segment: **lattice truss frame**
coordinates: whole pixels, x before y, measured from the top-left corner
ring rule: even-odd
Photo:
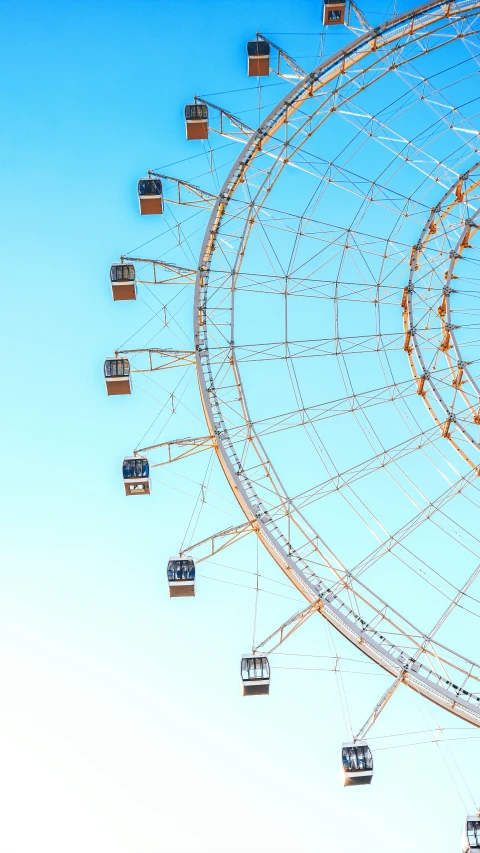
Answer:
[[[184,551],[197,550],[200,561],[254,531],[281,570],[307,601],[306,610],[292,618],[294,629],[314,612],[320,612],[333,626],[393,677],[457,716],[480,727],[480,664],[438,642],[437,633],[456,609],[478,603],[468,592],[480,573],[479,565],[460,587],[431,569],[449,590],[444,612],[428,631],[420,629],[366,584],[362,575],[386,555],[394,552],[428,520],[455,536],[460,526],[445,513],[451,501],[461,494],[479,508],[480,392],[475,358],[465,358],[456,323],[457,267],[471,251],[474,265],[475,236],[480,226],[480,151],[476,126],[433,82],[412,71],[420,59],[458,40],[477,62],[480,0],[427,4],[363,34],[306,75],[291,59],[284,77],[296,83],[255,131],[227,110],[197,97],[210,108],[210,131],[241,143],[242,149],[217,196],[189,183],[158,175],[174,187],[173,203],[205,207],[210,213],[197,269],[144,258],[122,258],[152,266],[148,284],[185,283],[194,285],[194,340],[191,350],[152,348],[117,351],[137,356],[133,372],[195,364],[207,428],[205,435],[138,448],[135,453],[163,451],[158,466],[213,448],[246,520],[191,545]],[[307,517],[306,508],[331,493],[354,488],[353,484],[379,470],[393,471],[412,453],[426,454],[432,447],[446,487],[433,496],[417,495],[414,515],[394,533],[387,532],[376,548],[354,567],[345,565]],[[372,456],[343,471],[332,468],[330,478],[294,496],[289,494],[265,446],[268,435],[303,428],[313,443],[320,441],[315,427],[325,419],[355,413],[361,427],[369,429],[369,412],[386,404],[395,406],[400,418],[421,397],[431,418],[396,445],[372,444]],[[399,352],[410,363],[411,377],[356,393],[352,385],[343,397],[316,405],[304,405],[299,391],[299,408],[257,420],[251,417],[242,377],[242,364],[282,360],[293,366],[296,359],[334,357],[343,364],[354,353],[388,354]],[[333,291],[335,336],[312,340],[281,340],[250,344],[236,343],[236,300],[241,292],[283,295],[288,297],[330,299]],[[309,151],[309,140],[335,115],[353,125],[361,147],[373,139],[403,166],[408,163],[422,178],[415,196],[392,189],[387,179],[368,180],[338,161],[328,161]],[[433,155],[426,133],[410,140],[393,128],[388,116],[371,114],[356,99],[390,74],[402,80],[415,101],[426,101],[434,116],[437,134],[448,134],[459,143],[441,159]],[[315,271],[285,274],[273,265],[271,276],[243,270],[251,234],[267,235],[275,231],[314,241],[319,260]],[[268,201],[284,171],[307,174],[317,185],[313,201],[301,217]],[[348,300],[375,304],[379,323],[373,333],[341,335],[339,305]],[[348,226],[330,225],[319,216],[323,196],[333,186],[358,198],[358,214]],[[364,210],[373,203],[399,220],[387,239],[362,229]],[[350,249],[353,256],[374,260],[379,273],[374,282],[359,268],[360,284],[342,280],[343,259]],[[322,253],[328,248],[339,259],[336,281],[322,279]],[[381,329],[380,308],[387,304],[398,312],[398,325],[393,331]],[[416,243],[404,241],[401,225],[408,219],[416,228]],[[480,558],[480,540],[465,530],[469,552]],[[286,54],[278,48],[278,75]],[[429,205],[433,186],[438,197],[434,206]]]

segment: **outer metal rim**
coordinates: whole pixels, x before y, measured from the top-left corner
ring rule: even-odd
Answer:
[[[338,630],[367,655],[395,677],[403,674],[404,683],[438,705],[480,728],[480,695],[467,693],[407,655],[400,647],[392,644],[366,623],[322,582],[313,582],[305,570],[305,562],[291,553],[284,536],[278,536],[258,512],[258,498],[235,468],[232,460],[233,446],[218,403],[208,347],[208,294],[209,272],[220,224],[241,176],[246,172],[261,149],[263,139],[272,137],[285,119],[286,111],[290,116],[300,104],[366,55],[375,52],[379,44],[387,45],[437,22],[454,16],[461,17],[480,8],[480,0],[454,3],[427,3],[393,19],[375,30],[361,36],[348,46],[323,62],[284,98],[279,103],[247,142],[232,168],[214,205],[202,245],[196,278],[194,302],[194,324],[197,376],[205,417],[222,469],[243,512],[266,548],[283,572],[308,601],[317,603],[319,611]],[[468,678],[477,668],[477,664],[450,650],[445,650],[461,662],[456,668]],[[231,364],[239,392],[243,393],[235,352],[232,347]],[[412,634],[421,632],[386,605],[406,625],[410,626]],[[258,442],[258,456],[265,455],[259,438],[252,432],[252,440]],[[378,602],[387,604],[362,584],[364,590]],[[344,590],[349,588],[348,575],[341,579]],[[247,404],[243,398],[244,411],[248,414]]]

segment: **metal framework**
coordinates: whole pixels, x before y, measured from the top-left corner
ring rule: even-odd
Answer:
[[[463,607],[476,615],[472,587],[479,575],[480,541],[459,514],[446,512],[462,498],[478,511],[480,388],[474,344],[463,318],[475,316],[475,294],[464,284],[475,280],[475,238],[480,226],[480,151],[475,113],[450,103],[451,78],[439,89],[427,64],[425,75],[418,69],[439,51],[463,44],[469,61],[477,64],[480,0],[426,3],[372,30],[353,2],[362,33],[307,74],[279,46],[269,42],[278,53],[277,75],[297,82],[255,130],[232,113],[197,96],[195,100],[210,107],[210,130],[243,146],[217,195],[159,173],[148,173],[178,184],[172,203],[207,208],[210,212],[196,269],[153,259],[123,257],[122,261],[143,263],[153,272],[146,284],[195,284],[193,303],[194,346],[191,350],[156,347],[120,349],[117,355],[137,357],[132,373],[195,365],[208,434],[143,447],[137,454],[160,450],[164,465],[213,448],[245,520],[184,547],[185,554],[197,548],[201,561],[254,532],[284,574],[308,604],[254,649],[275,648],[316,612],[394,679],[358,736],[362,739],[401,682],[463,720],[480,727],[480,664],[437,639],[449,619]],[[363,576],[393,557],[432,586],[441,597],[437,616],[422,628],[384,593],[379,573],[368,586]],[[378,544],[355,563],[327,543],[329,523],[309,513],[325,499],[338,496],[373,534]],[[316,483],[292,491],[269,441],[285,432],[305,435],[327,473]],[[436,553],[429,563],[415,546],[415,536],[425,523],[460,543],[476,566],[460,582],[439,564]],[[252,415],[252,369],[284,364],[296,405]],[[242,334],[242,297],[283,299],[284,336],[252,342]],[[414,512],[383,523],[376,518],[361,487],[366,480],[383,475],[400,491]],[[368,449],[358,461],[349,453],[339,468],[318,429],[332,420],[352,423]],[[321,365],[334,362],[343,397],[327,375],[333,392],[320,403],[304,398],[299,377],[303,364],[313,358]],[[290,336],[291,302],[332,307],[332,333],[322,327],[309,337]],[[378,90],[386,92],[391,78],[405,88],[405,96],[372,110],[368,99]],[[395,414],[395,425],[380,437],[371,418],[388,407]],[[377,358],[382,370],[365,383],[365,369],[350,368],[353,359]],[[303,199],[301,210],[285,208],[278,199],[281,184]],[[328,145],[341,123],[351,134],[341,151],[329,152]],[[375,175],[363,161],[375,143],[380,164]],[[422,126],[416,110],[419,103],[432,112],[432,124]],[[292,247],[289,262],[284,265],[277,249],[280,240]],[[383,234],[368,215],[371,207],[385,220]],[[433,485],[420,479],[427,462],[436,479]],[[373,307],[373,324],[363,323],[365,306]],[[331,193],[336,191],[346,200],[343,214]],[[419,482],[407,466],[418,458]],[[344,320],[342,305],[350,306],[353,319]],[[281,60],[294,74],[281,72]],[[459,269],[469,262],[470,276]],[[409,128],[398,119],[408,115]],[[312,146],[321,138],[320,153]],[[398,423],[406,429],[399,438]]]
[[[253,425],[243,387],[234,339],[235,291],[252,226],[287,164],[299,169],[306,168],[296,155],[331,114],[347,105],[359,93],[408,62],[401,54],[408,44],[410,61],[416,55],[460,37],[461,31],[470,32],[469,14],[480,7],[480,2],[428,3],[356,39],[348,48],[330,57],[306,77],[281,101],[248,140],[221,189],[210,218],[200,256],[194,298],[195,345],[199,385],[205,416],[220,463],[247,520],[256,524],[257,534],[273,559],[300,592],[338,630],[386,670],[425,697],[480,727],[480,670],[477,664],[433,641],[430,636],[404,618],[347,569],[310,524],[285,489]],[[238,439],[232,439],[232,426],[236,436],[242,431],[250,455],[255,455],[259,472],[254,480],[245,468]],[[403,635],[408,649],[386,638],[380,626]],[[274,518],[260,491],[269,492],[283,516]],[[230,294],[218,286],[218,274],[211,276],[212,267],[225,268],[224,284],[230,283]],[[340,592],[332,592],[329,583],[319,577],[318,567],[331,572]],[[354,607],[344,601],[341,591],[355,594]],[[361,604],[368,606],[370,619],[362,619],[359,612]],[[242,217],[239,208],[248,202],[248,217]],[[453,31],[444,24],[455,21]],[[237,198],[239,187],[243,190],[241,200]],[[413,253],[412,264],[416,263],[417,250]]]

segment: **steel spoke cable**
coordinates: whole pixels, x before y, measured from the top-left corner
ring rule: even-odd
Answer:
[[[220,568],[245,574],[250,575],[256,578],[257,572],[228,565],[209,558],[205,558],[204,562],[212,566],[217,566]],[[262,579],[291,590],[291,584],[271,577],[262,572]]]
[[[220,492],[218,492],[209,485],[205,490],[219,498],[226,504],[229,506],[229,511],[223,510],[224,513],[229,515],[238,520],[238,511],[236,514],[237,506],[233,501],[226,497]],[[175,474],[175,478],[184,480],[198,487],[201,487],[202,483],[176,471]],[[189,495],[191,498],[197,496],[190,493],[182,492]],[[157,476],[157,466],[153,465],[152,467],[155,468],[155,473]],[[215,508],[219,508],[217,504]]]
[[[300,657],[305,657],[319,659],[341,660],[342,661],[357,663],[360,665],[364,665],[368,664],[375,667],[377,665],[372,661],[368,661],[342,656],[338,658],[336,656],[328,655],[320,655],[304,653],[288,652],[282,652],[274,651],[269,653],[273,656]]]
[[[131,255],[133,254],[145,246],[150,244],[156,240],[168,234],[173,234],[173,227],[168,227],[165,231],[161,232],[150,239],[135,247],[127,251],[125,255]],[[198,216],[204,211],[198,210],[185,220],[184,219],[184,223]]]
[[[155,473],[152,477],[154,480],[164,486],[168,486],[168,488],[188,497],[194,499],[196,495],[181,489],[175,485],[162,479]],[[204,502],[218,512],[231,518],[237,517],[233,511],[228,511],[221,507],[207,500]],[[188,480],[189,478],[183,478]],[[191,479],[190,482],[194,482]]]
[[[214,454],[210,453],[206,467],[204,477],[188,523],[183,536],[180,549],[180,553],[182,554],[187,536],[191,539],[194,537],[196,529],[198,525],[202,509],[205,502],[205,491],[208,490],[208,485],[212,471],[214,459]]]
[[[337,670],[333,668],[311,667],[293,667],[274,664],[270,668],[279,670],[290,671],[315,672],[326,672],[334,674],[337,674]],[[390,677],[388,673],[382,672],[375,672],[359,670],[354,670],[342,669],[342,675],[359,675],[371,677],[382,677],[380,678]],[[337,661],[341,661],[340,657]]]
[[[444,738],[440,741],[433,739],[414,742],[415,743],[394,745],[383,747],[376,747],[374,752],[396,749],[401,749],[409,747],[414,747],[427,744],[434,744],[438,746],[444,743],[456,741],[459,742],[469,740],[479,739],[480,735],[471,735],[464,738]],[[468,813],[469,809],[456,783],[454,783],[457,792],[461,800],[466,813]],[[447,770],[453,783],[453,776],[449,772],[447,766]],[[472,801],[475,802],[475,801],[472,796]]]
[[[164,412],[168,405],[173,405],[174,396],[181,385],[187,381],[187,385],[186,387],[178,398],[179,403],[181,400],[183,395],[186,391],[191,380],[186,371],[180,378],[174,388],[173,392],[169,392],[164,389],[168,396],[165,402],[143,434],[140,440],[138,441],[136,447],[141,446],[144,440],[150,431]],[[163,426],[162,429],[157,435],[155,441],[156,441],[164,428]],[[148,375],[147,378],[152,379]]]
[[[291,361],[290,353],[288,351],[286,361],[288,369],[290,373],[292,383],[292,387],[295,394],[295,389],[301,396],[301,391],[300,384],[296,375],[295,365]],[[215,379],[221,379],[222,375],[222,370],[220,362],[221,358],[221,353],[219,353],[219,358],[216,366],[214,370]],[[234,424],[237,410],[234,404],[230,404],[230,408],[232,424]],[[268,242],[268,248],[267,255],[269,256],[276,251],[269,237],[266,246]],[[221,325],[221,320],[218,326],[218,336],[217,340],[219,345],[221,342],[223,333],[220,329]],[[228,247],[225,247],[224,257],[225,259],[225,265],[226,267],[229,256],[229,252]],[[377,334],[377,338],[379,346],[383,351],[384,337],[379,337]],[[302,397],[296,399],[301,402],[303,405],[298,407],[297,411],[304,409]],[[285,335],[285,346],[288,350],[289,345],[287,335]],[[343,356],[345,369],[348,373],[347,367],[346,356]],[[378,436],[378,440],[382,448],[385,449],[380,436]],[[314,427],[313,432],[308,426],[310,437],[316,430]],[[293,256],[292,254],[289,265],[290,267],[293,260]],[[285,294],[285,302],[287,302],[288,294]],[[227,382],[226,373],[223,381]],[[246,462],[246,457],[241,458]],[[249,191],[249,185],[245,188]],[[373,267],[371,271],[373,279]],[[224,339],[228,341],[226,334]],[[360,281],[362,278],[362,273],[360,275]],[[263,233],[266,234],[265,227]],[[360,252],[362,250],[358,249],[356,250]],[[368,66],[366,62],[364,66]],[[308,429],[306,425],[304,429]],[[319,441],[320,439],[320,435],[318,435]],[[365,200],[367,197],[365,193]],[[412,51],[413,54],[416,51]],[[378,313],[377,307],[376,309],[377,313]],[[361,272],[360,267],[359,270]]]
[[[256,637],[257,619],[258,609],[259,587],[259,541],[257,536],[256,538],[256,579],[255,594],[254,615],[253,622],[252,645],[252,650],[256,648]]]
[[[474,478],[478,476],[477,471],[470,471],[467,475],[463,476],[446,491],[432,501],[430,501],[412,518],[386,540],[379,545],[372,553],[355,566],[351,573],[351,578],[357,578],[378,559],[387,552],[391,553],[394,546],[400,544],[403,537],[409,533],[430,514],[439,510],[442,505],[453,497],[460,493],[463,489],[472,484]]]
[[[246,585],[237,583],[223,579],[209,576],[201,572],[197,572],[197,576],[211,581],[229,585],[239,587],[250,590],[256,590],[255,586]],[[269,595],[284,599],[293,601],[298,604],[298,598],[293,598],[293,596],[288,596],[265,589],[259,588],[259,594]]]
[[[175,165],[182,165],[186,162],[197,159],[204,156],[204,152],[200,152],[199,154],[192,155],[188,157],[175,161],[155,167],[153,171],[162,171],[171,167]],[[236,143],[232,142],[228,142],[218,146],[216,150],[221,150],[226,148],[230,148]]]
[[[334,637],[331,627],[329,623],[324,622],[324,629],[329,647],[333,652],[333,656],[335,660],[334,672],[336,677],[335,679],[337,686],[342,714],[344,720],[344,724],[346,731],[351,732],[352,740],[354,736],[352,723],[349,708],[347,695],[343,679],[341,667],[339,664],[339,657],[336,650]]]
[[[152,312],[152,316],[146,321],[117,348],[122,351],[128,343],[132,340],[144,329],[152,322],[156,319],[158,319],[165,307],[163,303],[160,303],[161,307],[156,313],[140,296],[140,301],[144,302],[144,303]]]
[[[434,440],[429,447],[421,448],[420,458],[425,457],[425,480],[412,478],[408,462],[399,458],[391,462],[388,454],[390,445],[401,444],[401,430],[390,442],[380,420],[379,402],[370,396],[361,398],[361,404],[371,401],[370,418],[363,410],[356,412],[358,393],[362,387],[358,382],[359,372],[368,370],[373,358],[378,358],[382,370],[390,372],[387,385],[394,383],[397,390],[406,373],[398,373],[397,353],[404,348],[403,328],[397,337],[388,321],[387,307],[401,296],[402,263],[408,260],[410,249],[405,245],[403,261],[399,248],[388,244],[371,246],[352,235],[337,237],[339,250],[348,244],[348,260],[335,281],[334,306],[349,294],[340,282],[342,278],[357,278],[356,291],[362,293],[365,300],[371,299],[374,334],[358,338],[345,339],[346,325],[340,326],[342,333],[330,339],[298,340],[299,335],[288,333],[288,296],[294,297],[291,283],[285,283],[284,302],[285,336],[283,341],[265,341],[245,345],[239,336],[240,347],[234,344],[233,358],[253,363],[277,360],[276,346],[283,347],[283,377],[289,379],[289,396],[297,407],[294,414],[277,415],[265,421],[261,427],[255,422],[262,419],[245,417],[245,413],[242,384],[229,368],[227,360],[233,356],[228,326],[230,309],[233,317],[233,303],[231,310],[221,292],[223,283],[221,272],[213,276],[209,293],[213,298],[209,306],[205,301],[205,310],[210,311],[208,343],[211,347],[208,379],[221,399],[223,419],[219,428],[226,428],[226,437],[232,430],[231,457],[239,460],[239,472],[243,466],[245,473],[243,480],[253,501],[256,489],[259,497],[266,496],[266,506],[269,510],[271,504],[279,506],[278,520],[282,517],[282,530],[292,522],[299,559],[301,554],[307,567],[309,559],[313,568],[310,577],[319,571],[321,575],[332,558],[328,551],[326,560],[318,550],[319,544],[306,521],[288,502],[282,504],[284,491],[274,470],[269,472],[270,458],[256,443],[257,433],[277,429],[283,416],[287,418],[283,425],[288,429],[288,417],[300,424],[311,444],[310,455],[322,456],[321,449],[327,435],[318,417],[315,427],[309,422],[309,418],[339,412],[350,412],[355,423],[355,436],[364,434],[372,449],[372,459],[378,459],[383,453],[388,461],[386,474],[392,481],[392,488],[417,502],[419,508],[425,501],[425,495],[431,496],[425,489],[429,470],[438,470],[441,476],[450,477],[453,450],[450,444],[442,450]],[[357,232],[363,222],[365,231],[368,220],[367,212],[375,205],[382,205],[382,199],[388,199],[393,219],[397,215],[398,229],[395,233],[395,239],[409,238],[407,225],[402,232],[401,226],[408,221],[408,227],[420,223],[431,207],[432,184],[441,173],[437,169],[451,169],[453,162],[461,162],[462,150],[449,145],[445,146],[445,157],[439,157],[444,129],[436,123],[425,126],[423,122],[417,135],[414,158],[424,160],[424,164],[414,163],[400,165],[401,156],[396,160],[391,151],[375,169],[375,176],[361,188],[358,211],[353,215],[353,225]],[[304,233],[305,220],[314,213],[321,199],[328,199],[325,186],[318,192],[311,192],[302,217],[298,217],[286,240],[285,251],[280,251],[282,235],[287,235],[282,223],[275,235],[276,224],[265,222],[265,217],[256,217],[255,230],[256,244],[263,252],[260,268],[255,271],[249,282],[255,281],[254,275],[261,274],[267,263],[271,264],[273,286],[281,286],[281,278],[287,279],[292,271],[300,280],[296,289],[307,286],[312,269],[321,269],[324,262],[320,254],[316,259],[316,238]],[[279,140],[265,140],[265,157],[261,153],[250,178],[245,181],[240,194],[257,205],[268,195],[260,188],[269,180],[274,186],[280,172],[266,167],[266,160],[272,153],[277,159],[284,153],[306,163],[312,163],[329,178],[328,168],[318,165],[315,155],[306,149],[307,132],[323,122],[321,93],[314,104],[315,116],[310,104],[304,104],[299,114],[286,117],[285,128],[285,144]],[[362,59],[352,72],[339,77],[339,94],[326,93],[323,104],[331,97],[331,103],[341,104],[352,103],[360,92],[369,73],[378,80],[385,76],[390,56],[401,56],[407,68],[407,60],[417,62],[422,51],[437,48],[430,33],[440,35],[438,45],[452,38],[450,22],[430,25],[426,35],[416,33],[404,50],[401,38],[395,46],[381,47],[379,56]],[[315,411],[310,409],[305,416],[305,403],[310,401],[303,395],[303,380],[306,372],[293,360],[299,357],[308,359],[320,355],[333,355],[336,363],[340,363],[343,374],[338,373],[339,368],[335,366],[335,382],[343,376],[344,390],[339,402],[329,411],[325,403]],[[213,266],[224,267],[225,283],[232,269],[238,278],[238,259],[243,257],[246,241],[250,235],[244,212],[237,207],[239,217],[235,227],[233,218],[224,218],[226,227],[216,240],[217,256],[222,261]],[[426,415],[418,417],[414,376],[411,381],[401,387],[401,392],[395,399],[395,391],[383,394],[384,402],[391,402],[401,415],[400,425],[408,430],[407,435],[423,432]],[[379,630],[388,629],[389,619],[396,619],[387,607],[384,611],[378,599],[370,597],[366,587],[359,582],[355,607],[372,607]],[[468,537],[467,524],[464,533],[449,514],[443,512],[434,523],[454,541],[459,536],[461,548],[472,551],[476,549],[475,540]],[[423,287],[424,323],[427,328],[423,335],[423,345],[430,348],[432,360],[435,343],[435,330],[431,321],[434,311],[433,300],[428,300],[426,288],[432,285],[433,271]],[[400,186],[403,174],[421,169],[426,173],[408,187],[403,201],[387,190],[387,186]],[[362,497],[363,493],[355,488],[353,512],[371,513],[377,524],[387,531],[381,508],[379,518],[372,511],[372,505]],[[391,129],[395,123],[393,118],[387,117],[386,106],[383,113],[379,109],[374,117],[362,117],[363,124],[375,118],[376,126]],[[368,150],[358,139],[344,155],[352,158],[349,163],[359,162],[363,152]],[[444,389],[448,388],[448,372],[441,372],[442,364],[438,361],[433,368]],[[413,113],[414,103],[405,99],[402,105],[404,120]],[[346,467],[331,458],[331,477]],[[354,355],[365,357],[359,368],[349,356]],[[399,616],[399,636],[405,636],[407,629]],[[385,188],[380,188],[382,169],[385,176]],[[345,189],[334,184],[332,190],[335,194]],[[335,239],[334,234],[326,235],[325,244]],[[439,669],[443,664],[444,654],[439,652]],[[328,266],[327,251],[324,277],[328,278]],[[255,415],[269,415],[268,410],[260,410]],[[466,330],[469,322],[465,314],[462,319]],[[379,300],[379,293],[387,297],[382,305]],[[235,396],[235,382],[239,388],[238,401]],[[247,447],[252,435],[253,441],[252,450]],[[408,542],[401,554],[408,554]],[[360,460],[357,464],[360,471],[364,463]],[[407,639],[415,649],[413,637]],[[291,437],[286,435],[287,447]],[[407,274],[408,263],[403,267]],[[334,84],[325,87],[332,90]],[[284,268],[288,274],[282,276]],[[335,166],[330,174],[335,174]],[[348,264],[350,275],[346,272]]]
[[[461,801],[466,813],[468,813],[468,807],[452,772],[446,760],[445,756],[440,747],[440,744],[438,738],[432,742],[436,743],[438,750],[444,765],[455,789]],[[421,708],[422,715],[426,720],[426,714],[423,708]],[[430,710],[430,715],[432,719],[436,722],[434,716]],[[437,724],[437,729],[441,728]]]

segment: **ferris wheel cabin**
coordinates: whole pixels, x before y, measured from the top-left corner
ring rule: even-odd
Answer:
[[[104,365],[104,372],[107,394],[108,396],[117,395],[122,395],[131,394],[130,364],[128,359],[112,357],[106,359]]]
[[[466,818],[462,832],[462,848],[461,846],[462,853],[469,853],[469,851],[480,851],[480,813],[475,816],[469,816]]]
[[[247,72],[249,77],[256,76],[268,76],[270,69],[270,43],[264,40],[247,41]]]
[[[170,597],[195,597],[195,565],[192,558],[179,555],[170,557],[167,568],[167,578]]]
[[[121,263],[112,265],[110,271],[110,277],[113,297],[114,301],[135,300],[136,296],[135,269],[132,264]]]
[[[186,136],[187,140],[203,140],[208,139],[208,108],[206,104],[200,103],[193,103],[185,105],[185,116]]]
[[[373,758],[370,749],[365,741],[359,741],[355,742],[347,742],[342,745],[342,761],[344,776],[344,786],[349,786],[370,784],[373,777]]]
[[[323,15],[323,22],[324,26],[343,24],[345,19],[346,2],[338,2],[338,0],[324,0]]]
[[[241,676],[242,696],[261,695],[268,695],[270,683],[270,669],[268,657],[260,655],[249,654],[242,656],[241,663]]]
[[[138,183],[138,193],[140,208],[141,215],[163,214],[163,205],[162,184],[159,178],[143,178]]]
[[[140,495],[148,495],[151,491],[151,485],[149,473],[149,464],[146,457],[125,457],[122,468],[125,493],[127,496]]]

